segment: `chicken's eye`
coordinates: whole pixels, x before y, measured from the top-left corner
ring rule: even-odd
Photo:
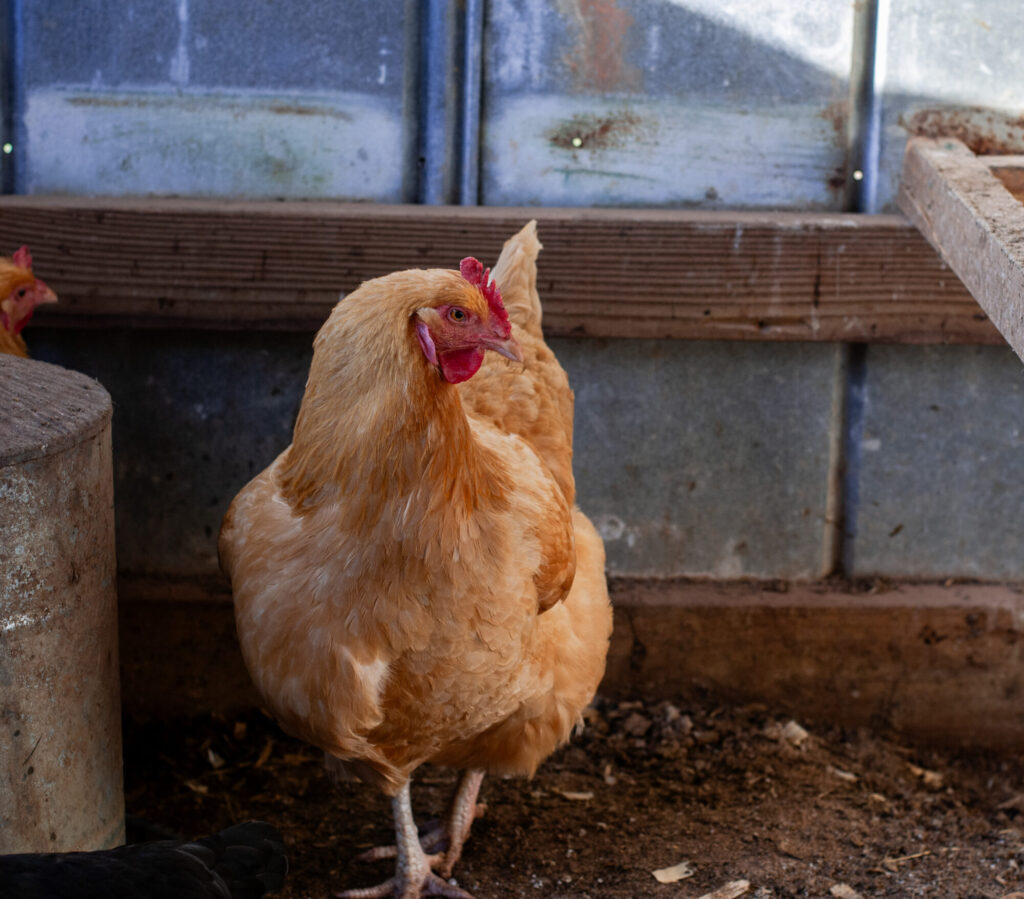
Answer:
[[[461,322],[465,320],[467,316],[466,312],[462,309],[458,307],[452,307],[449,311],[448,316],[451,321],[456,322]]]
[[[26,288],[22,288],[18,290],[16,294],[18,298],[22,298],[26,295],[27,291],[27,289]]]

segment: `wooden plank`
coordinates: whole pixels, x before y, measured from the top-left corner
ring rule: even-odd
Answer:
[[[988,584],[775,584],[668,581],[613,581],[615,625],[603,692],[615,698],[667,698],[705,692],[729,702],[762,702],[795,715],[803,724],[825,722],[892,729],[918,742],[1015,750],[1024,749],[1024,712],[1019,697],[1024,669],[1018,650],[1024,631],[1024,596],[1018,588]]]
[[[800,723],[826,722],[852,726],[884,726],[919,741],[950,745],[972,745],[1018,751],[1024,746],[1024,711],[1019,698],[1024,669],[1018,649],[1024,634],[1024,593],[1011,586],[967,584],[775,584],[666,581],[611,582],[615,621],[603,691],[616,698],[661,697],[706,691],[727,701],[759,701],[799,717]]]
[[[985,160],[976,156],[958,140],[916,138],[907,143],[898,204],[957,274],[1017,354],[1024,357],[1024,205],[1010,193]]]
[[[689,697],[712,695],[726,702],[762,702],[808,722],[891,728],[919,741],[1019,750],[1024,747],[1024,709],[1018,699],[1024,671],[1018,650],[1024,637],[1024,596],[1017,588],[1000,585],[705,582],[614,578],[610,581],[616,620],[601,694],[615,698],[684,701]],[[201,710],[233,711],[257,703],[237,647],[229,592],[222,580],[120,579],[123,702],[132,713],[152,715],[193,714]]]
[[[902,217],[790,213],[716,213],[674,210],[379,206],[316,202],[235,202],[156,199],[103,199],[7,196],[0,199],[0,247],[31,246],[38,271],[60,294],[61,304],[40,310],[39,320],[50,325],[314,329],[322,322],[339,295],[367,279],[404,267],[453,266],[464,254],[494,261],[505,238],[535,216],[543,243],[539,283],[546,310],[545,325],[549,335],[776,340],[877,341],[920,343],[999,343],[999,336],[963,287],[913,228]]]

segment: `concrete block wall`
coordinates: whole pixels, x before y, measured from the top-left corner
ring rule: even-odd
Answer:
[[[863,387],[864,403],[863,429],[859,436],[859,498],[855,512],[851,573],[864,576],[883,575],[925,579],[964,577],[986,580],[1019,579],[1024,575],[1024,367],[1010,348],[873,346],[868,349]]]
[[[856,367],[840,345],[555,340],[577,392],[577,469],[581,500],[605,535],[613,574],[815,579],[841,555],[847,574],[887,577],[1013,579],[1024,577],[1024,504],[1017,501],[1024,465],[1017,432],[1024,369],[1008,350],[870,346]],[[889,0],[876,20],[862,18],[873,4],[693,0],[689,2],[490,0],[482,8],[477,198],[485,204],[683,205],[707,208],[889,208],[903,140],[920,112],[970,101],[974,123],[997,122],[1011,142],[1024,134],[1005,125],[1024,88],[1006,3]],[[451,13],[447,2],[310,3],[130,0],[89,4],[38,0],[15,3],[14,185],[26,193],[337,198],[397,202],[422,197],[421,181],[463,164],[466,147],[421,153],[435,110],[421,95],[423,61],[435,52],[420,16]],[[214,574],[214,539],[221,515],[235,490],[285,446],[304,382],[312,335],[173,332],[78,333],[36,327],[29,335],[36,356],[97,375],[113,395],[120,565],[128,574]],[[849,536],[839,554],[835,512],[844,475]],[[850,181],[855,159],[874,189],[859,198]],[[866,46],[878,50],[878,65],[863,87]]]
[[[814,579],[828,572],[836,537],[830,511],[840,473],[836,398],[842,372],[839,346],[560,339],[551,341],[577,392],[576,469],[581,503],[606,538],[610,572],[622,575]],[[85,333],[40,329],[31,334],[34,356],[96,376],[113,395],[119,566],[123,572],[142,575],[217,575],[215,539],[221,517],[233,494],[287,445],[311,356],[312,334],[206,334],[182,331]],[[859,576],[1000,580],[1024,578],[1024,370],[1011,351],[996,348],[870,347],[863,390],[865,401],[848,573]]]
[[[838,347],[830,345],[742,345],[720,342],[553,340],[576,393],[575,465],[581,506],[593,518],[606,543],[610,569],[616,573],[647,576],[681,575],[721,578],[815,578],[829,569],[834,527],[828,509],[834,482],[831,430],[839,425],[835,403]]]

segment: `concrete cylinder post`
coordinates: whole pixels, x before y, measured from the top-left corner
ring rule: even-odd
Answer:
[[[98,849],[123,843],[124,823],[117,633],[110,397],[101,385],[84,375],[40,362],[0,354],[0,853]]]

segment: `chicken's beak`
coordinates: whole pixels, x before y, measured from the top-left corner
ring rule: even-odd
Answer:
[[[58,298],[55,292],[43,282],[37,279],[36,286],[42,289],[38,299],[36,301],[36,305],[40,305],[54,303],[58,303]]]
[[[488,338],[481,341],[485,349],[492,350],[516,362],[522,363],[524,360],[522,349],[518,341],[511,335],[506,338]]]

